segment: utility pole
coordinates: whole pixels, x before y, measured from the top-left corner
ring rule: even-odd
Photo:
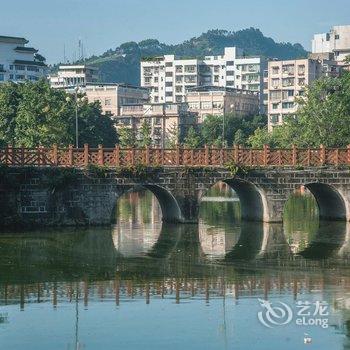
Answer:
[[[79,139],[78,132],[79,134],[78,117],[78,96],[79,86],[76,86],[75,89],[75,124],[76,148],[79,148]]]

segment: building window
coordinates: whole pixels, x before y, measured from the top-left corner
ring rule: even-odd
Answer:
[[[172,77],[173,75],[173,73],[171,72],[166,72],[165,76],[168,77]]]
[[[272,108],[273,110],[278,109],[279,105],[279,103],[274,103],[273,105],[272,103]]]
[[[299,86],[304,86],[305,84],[305,78],[299,78],[298,81]]]
[[[196,70],[196,66],[194,65],[186,65],[185,68],[185,72],[188,73],[194,73]]]
[[[157,103],[159,102],[159,97],[158,96],[154,96],[154,102]]]
[[[227,73],[227,76],[234,76],[235,74],[234,73],[236,72],[232,71],[227,71],[226,75]]]
[[[305,65],[299,65],[298,68],[298,74],[300,75],[304,75],[305,73]]]
[[[270,118],[270,122],[274,124],[278,123],[279,119],[279,115],[273,114],[275,115],[271,115]]]
[[[234,66],[234,61],[227,61],[226,65],[229,66]]]
[[[172,67],[173,65],[173,63],[171,62],[166,62],[165,65],[167,67]]]
[[[190,109],[198,109],[199,107],[199,103],[193,102],[189,102],[188,105]]]
[[[4,81],[4,74],[0,74],[0,81]]]
[[[24,71],[25,70],[25,66],[23,65],[15,65],[15,69],[20,71]]]
[[[158,83],[159,79],[158,77],[154,77],[154,82],[157,83]]]
[[[216,75],[214,77],[214,82],[219,82],[219,77],[220,76]]]
[[[105,99],[105,106],[110,106],[111,104],[111,99]]]
[[[290,74],[294,74],[294,68],[295,68],[294,64],[290,65],[284,65],[282,68],[282,72],[285,73]]]
[[[279,91],[271,91],[270,94],[270,99],[273,100],[280,100],[281,98],[281,92]]]
[[[16,80],[24,80],[25,79],[25,75],[17,75],[15,76]]]
[[[285,109],[295,108],[294,107],[294,102],[283,102],[282,104],[282,108]]]
[[[173,85],[173,83],[171,82],[166,82],[165,85],[167,87],[172,87]]]
[[[277,88],[279,86],[280,80],[281,79],[272,79],[272,86],[273,88]]]
[[[145,83],[151,83],[151,77],[145,77]]]
[[[178,93],[182,93],[183,89],[183,87],[181,86],[176,86],[176,92]]]
[[[181,66],[176,66],[176,73],[182,73],[183,71],[183,66],[179,65]]]
[[[182,83],[183,81],[183,76],[176,76],[176,83]]]
[[[235,82],[233,81],[227,81],[226,84],[228,86],[234,86]]]
[[[166,92],[165,96],[166,94],[166,97],[172,97],[173,95],[173,93],[171,92]]]
[[[340,35],[336,34],[335,36],[335,40],[339,40],[340,39]]]
[[[279,67],[278,66],[274,66],[273,68],[272,66],[272,74],[279,74]]]
[[[202,102],[201,105],[201,109],[207,110],[208,109],[212,109],[212,103],[210,102]]]
[[[180,103],[181,101],[182,103],[182,96],[176,96],[176,102]]]
[[[294,78],[284,78],[286,79],[282,79],[282,86],[284,87],[289,86],[293,86],[294,84]]]

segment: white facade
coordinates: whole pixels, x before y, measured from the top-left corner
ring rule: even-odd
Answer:
[[[84,86],[89,83],[94,83],[98,82],[99,75],[98,74],[98,69],[94,67],[85,65],[60,65],[58,71],[56,75],[50,75],[49,78],[50,83],[53,88],[65,88],[77,86]]]
[[[331,29],[329,33],[315,34],[312,43],[312,53],[333,53],[336,61],[343,62],[346,57],[350,55],[350,25],[346,25],[344,26],[335,26]]]
[[[25,45],[29,42],[25,38],[2,36],[0,36],[0,83],[7,81],[20,82],[28,80],[35,81],[46,75],[46,68],[45,59],[41,56],[37,54],[38,50]]]
[[[185,101],[186,91],[190,88],[201,86],[229,87],[239,89],[255,91],[262,95],[263,89],[263,73],[266,62],[259,57],[249,58],[243,57],[242,50],[234,47],[227,47],[223,55],[213,56],[206,56],[203,60],[197,59],[176,59],[174,55],[167,55],[159,57],[145,59],[141,61],[141,86],[150,89],[151,103],[162,103],[166,102],[179,103]]]
[[[301,98],[305,98],[305,91],[307,86],[317,79],[323,76],[338,76],[340,73],[339,67],[335,61],[314,59],[306,59],[279,61],[270,61],[268,64],[268,73],[265,81],[266,85],[265,93],[267,96],[268,120],[268,128],[271,132],[275,126],[282,125],[287,117],[296,115],[298,110],[298,105],[297,100]]]

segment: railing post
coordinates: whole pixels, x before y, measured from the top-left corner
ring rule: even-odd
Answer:
[[[295,166],[297,165],[297,149],[296,145],[293,144],[292,147],[292,165]]]
[[[21,146],[21,157],[20,162],[21,166],[24,166],[25,164],[25,148],[23,144]]]
[[[348,145],[347,148],[347,164],[350,164],[350,145]]]
[[[335,153],[335,165],[338,166],[339,164],[339,148],[336,148]]]
[[[116,144],[115,147],[114,151],[115,161],[115,166],[118,167],[120,166],[120,148],[119,144]]]
[[[104,152],[103,147],[100,143],[98,146],[98,164],[101,166],[105,165],[104,164]]]
[[[194,151],[193,147],[190,151],[191,161],[191,165],[194,166],[195,166],[194,161]]]
[[[42,162],[41,155],[41,146],[38,146],[37,149],[37,161],[39,166],[40,166]]]
[[[56,166],[58,166],[58,148],[57,144],[54,144],[53,147],[53,164]],[[23,145],[22,147],[22,155],[23,153]],[[23,158],[23,155],[22,156]]]
[[[264,166],[268,166],[269,162],[269,157],[270,149],[269,145],[264,144],[266,145],[263,146],[264,162]]]
[[[133,146],[131,149],[131,165],[133,166],[135,163],[135,150]]]
[[[150,150],[148,144],[145,149],[145,164],[146,166],[150,166]]]
[[[176,150],[176,165],[179,166],[181,161],[181,150],[179,145],[177,145]]]
[[[320,145],[320,162],[321,164],[319,165],[324,165],[326,161],[326,152],[325,147],[324,145]]]
[[[307,150],[307,166],[310,166],[311,162],[311,151],[309,147]]]
[[[72,167],[73,165],[73,145],[70,144],[68,148],[68,165]]]
[[[89,145],[85,143],[84,145],[83,158],[84,165],[86,168],[89,164]]]
[[[205,154],[205,165],[207,166],[211,164],[209,164],[210,162],[210,153],[209,155],[210,150],[208,146],[209,145],[205,145],[205,150],[204,148]]]
[[[239,152],[240,146],[237,144],[235,144],[234,147],[234,162],[237,164],[239,164]]]

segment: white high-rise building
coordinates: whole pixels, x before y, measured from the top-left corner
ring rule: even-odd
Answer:
[[[83,64],[74,64],[70,65],[66,64],[64,65],[60,65],[57,74],[51,75],[48,76],[51,86],[54,88],[69,88],[79,86],[84,86],[89,83],[97,83],[99,79],[99,72],[97,67],[90,66]]]
[[[152,58],[146,58],[141,61],[141,86],[149,89],[152,103],[162,103],[166,102],[179,103],[185,101],[186,91],[190,88],[201,86],[208,86],[227,87],[258,92],[262,97],[263,87],[263,73],[266,63],[261,57],[244,57],[242,50],[234,47],[226,47],[223,55],[213,56],[207,56],[203,59],[178,59],[173,55],[168,55]],[[261,111],[263,111],[262,102],[263,102],[261,97]]]
[[[327,33],[315,34],[312,42],[312,54],[329,53],[334,54],[334,59],[339,62],[343,62],[346,57],[350,55],[350,25],[346,25],[342,26],[335,26]]]
[[[38,50],[34,48],[26,46],[28,40],[20,37],[0,36],[0,83],[8,81],[18,82],[27,81],[25,80],[35,81],[45,76],[47,67],[45,63],[45,58],[38,54]]]

